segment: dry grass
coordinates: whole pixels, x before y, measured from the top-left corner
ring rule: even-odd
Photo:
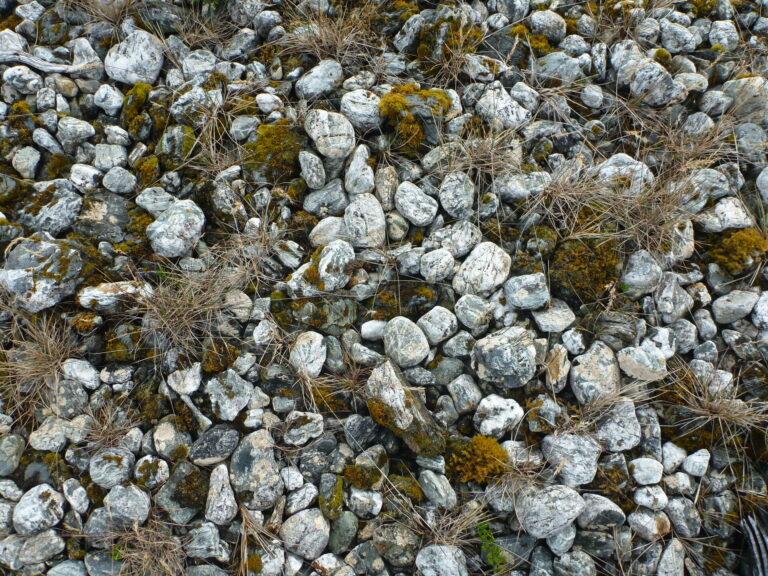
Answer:
[[[746,444],[752,434],[763,432],[768,425],[768,402],[746,397],[739,389],[736,383],[719,392],[710,390],[707,382],[701,382],[683,360],[677,359],[669,360],[670,375],[662,384],[659,397],[661,404],[677,413],[675,424],[685,435],[704,430],[710,431],[713,439],[720,445],[738,455],[742,455]]]
[[[273,44],[281,56],[296,57],[309,56],[316,60],[333,59],[340,63],[345,69],[363,64],[369,60],[377,48],[376,36],[373,30],[373,22],[380,8],[375,2],[365,0],[357,6],[342,5],[333,7],[329,13],[315,10],[306,4],[302,6],[295,2],[289,2],[284,11],[284,26],[287,32]]]
[[[335,417],[350,413],[358,413],[361,406],[365,406],[365,388],[370,372],[370,368],[359,366],[346,356],[345,358],[346,371],[342,374],[326,375],[311,379],[302,378],[302,393],[305,405],[313,412],[333,415]]]
[[[232,568],[238,576],[248,576],[250,567],[255,569],[254,561],[256,556],[259,560],[261,554],[268,551],[273,547],[275,542],[279,542],[279,538],[266,527],[254,520],[249,510],[242,505],[239,506],[241,522],[239,534],[235,552],[233,556],[233,564]],[[256,573],[260,571],[251,569],[249,573]]]
[[[172,525],[163,522],[154,516],[150,517],[143,526],[135,526],[111,535],[114,541],[113,552],[113,558],[121,561],[119,576],[165,576],[181,574],[185,573],[186,559],[186,554],[183,548],[183,542],[172,533]]]
[[[14,421],[23,426],[32,425],[35,420],[35,412],[50,405],[52,388],[58,378],[64,361],[78,355],[77,341],[73,333],[67,325],[56,317],[44,312],[33,315],[26,314],[7,304],[0,304],[0,313],[6,313],[9,317],[8,336],[8,347],[4,350],[0,350],[0,396],[3,402],[3,411],[14,418]]]
[[[90,406],[85,409],[84,413],[90,416],[92,420],[87,430],[87,437],[85,443],[86,452],[93,454],[100,450],[118,446],[129,431],[138,425],[139,421],[132,418],[130,412],[122,405],[116,401],[110,400],[100,407],[94,408]]]
[[[124,20],[128,17],[136,14],[140,8],[144,5],[144,0],[65,0],[65,5],[71,9],[77,10],[83,12],[92,22],[105,22],[117,29]]]

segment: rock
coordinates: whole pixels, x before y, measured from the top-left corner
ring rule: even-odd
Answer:
[[[205,391],[210,399],[211,408],[216,417],[222,420],[229,421],[235,420],[239,414],[247,405],[253,392],[253,386],[242,378],[233,369],[229,369],[208,380],[205,386]]]
[[[450,483],[444,475],[440,475],[430,470],[424,470],[419,475],[419,483],[426,497],[434,504],[439,507],[447,509],[453,509],[457,504],[457,496]]]
[[[471,251],[459,268],[454,277],[452,282],[454,290],[462,295],[468,294],[487,295],[503,284],[508,277],[511,265],[511,258],[503,249],[491,242],[482,242]]]
[[[238,432],[227,425],[216,425],[203,432],[195,441],[190,448],[188,458],[192,463],[198,466],[210,466],[226,460],[233,453],[239,442],[239,436]]]
[[[355,138],[354,127],[342,114],[317,109],[313,109],[308,112],[305,119],[304,127],[306,132],[313,141],[317,149],[322,155],[332,159],[342,159],[347,157],[352,151],[355,145]]]
[[[164,61],[163,54],[163,45],[155,36],[141,29],[137,29],[132,32],[121,42],[110,49],[104,61],[105,72],[113,80],[131,85],[141,82],[149,84],[154,84],[158,77]]]
[[[533,310],[531,313],[538,327],[542,332],[557,333],[563,332],[575,322],[576,316],[565,301],[553,298],[547,307],[537,310]]]
[[[319,376],[325,362],[327,351],[325,338],[320,334],[316,332],[303,332],[296,340],[291,350],[290,354],[289,361],[294,370],[300,375],[307,378],[315,378]]]
[[[134,191],[137,184],[137,179],[131,172],[119,166],[115,166],[108,170],[102,180],[102,185],[108,190],[117,194],[127,195]]]
[[[167,378],[166,382],[169,387],[178,394],[183,395],[188,395],[192,394],[198,390],[202,382],[202,372],[201,363],[195,362],[190,368],[173,371]]]
[[[450,545],[445,545],[431,544],[421,549],[416,556],[415,564],[423,576],[468,576],[466,561],[464,554],[458,547]]]
[[[527,310],[540,308],[546,304],[549,300],[549,291],[546,278],[543,273],[532,274],[512,277],[504,283],[504,292],[508,303],[515,308]]]
[[[636,415],[634,402],[628,399],[624,399],[616,402],[596,424],[596,438],[608,451],[619,452],[630,450],[638,445],[641,439],[641,427]]]
[[[631,474],[636,483],[642,485],[646,485],[657,484],[661,481],[663,473],[663,465],[658,461],[652,458],[644,457],[637,458],[629,462],[628,467]]]
[[[386,226],[385,215],[380,203],[373,194],[364,193],[354,196],[344,212],[344,222],[351,244],[357,248],[378,248],[383,246],[386,240]]]
[[[205,217],[201,209],[191,200],[181,200],[174,203],[146,228],[147,237],[150,241],[153,250],[157,255],[168,258],[176,258],[186,255],[195,245],[202,235],[205,222]]]
[[[426,337],[430,345],[437,345],[454,335],[458,329],[458,322],[454,314],[442,306],[435,306],[421,317],[416,324],[422,331]]]
[[[616,356],[620,367],[623,372],[629,376],[638,380],[648,382],[657,381],[663,379],[667,374],[665,357],[662,351],[653,344],[644,345],[637,347],[628,347],[620,350]]]
[[[653,542],[663,537],[671,531],[671,525],[669,519],[665,513],[661,511],[655,511],[645,508],[641,508],[629,514],[627,519],[631,529],[646,541]]]
[[[348,194],[353,197],[357,195],[371,193],[374,189],[374,172],[368,162],[370,157],[370,151],[366,145],[359,145],[353,153],[345,174],[344,185]]]
[[[284,521],[280,529],[280,536],[287,550],[307,560],[312,560],[321,555],[329,541],[330,531],[330,526],[318,508],[303,510],[291,516]]]
[[[39,565],[51,559],[61,553],[65,547],[65,540],[58,535],[56,531],[51,529],[29,536],[10,535],[0,541],[0,562],[15,572],[20,574],[22,567]],[[47,573],[54,573],[53,569]]]
[[[205,510],[205,518],[210,521],[218,525],[227,525],[234,519],[238,512],[238,505],[229,480],[229,472],[225,464],[219,464],[211,473],[209,483],[209,487]]]
[[[419,266],[419,273],[428,284],[435,284],[450,278],[453,274],[456,267],[456,263],[453,256],[449,250],[441,248],[426,253],[421,258]]]
[[[8,476],[14,472],[18,466],[25,447],[25,441],[21,436],[14,434],[3,434],[0,438],[0,477]]]
[[[754,292],[741,290],[734,290],[729,293],[714,300],[712,304],[712,311],[715,321],[719,324],[730,324],[748,316],[752,311],[759,298],[759,294]]]
[[[190,530],[186,541],[183,546],[186,555],[190,558],[198,558],[205,559],[210,558],[215,559],[221,562],[227,562],[229,559],[229,548],[227,544],[222,542],[217,528],[212,523],[204,522]]]
[[[651,254],[644,250],[639,250],[631,254],[628,260],[619,282],[622,292],[633,298],[638,298],[642,296],[653,292],[660,282],[662,274],[662,269]]]
[[[427,226],[433,222],[438,210],[438,205],[437,201],[427,195],[417,186],[410,182],[402,182],[398,187],[394,197],[395,205],[399,213],[415,226]]]
[[[253,493],[251,507],[258,510],[263,510],[271,508],[283,491],[283,483],[279,473],[279,468],[274,455],[274,443],[268,431],[263,429],[245,436],[232,456],[230,464],[230,479],[233,489],[237,492],[247,491]]]
[[[357,129],[364,133],[379,128],[382,121],[379,109],[379,104],[380,100],[379,96],[369,90],[361,89],[357,89],[346,93],[342,96],[340,107],[341,112],[352,124]]]
[[[503,382],[506,387],[515,388],[523,386],[534,376],[536,368],[536,352],[533,341],[528,331],[517,325],[494,333],[482,339],[478,340],[472,352],[473,367],[481,379],[488,380],[492,382]]]
[[[471,179],[463,172],[450,172],[443,180],[439,189],[438,196],[443,209],[451,216],[458,219],[465,219],[472,216],[475,197],[475,186]]]
[[[102,84],[94,95],[94,104],[103,110],[107,115],[115,116],[122,110],[124,95],[120,90],[108,84]]]
[[[542,452],[548,463],[558,471],[557,478],[569,487],[575,487],[592,482],[597,472],[597,462],[602,450],[599,444],[588,435],[567,434],[547,435],[542,442]]]
[[[583,529],[590,530],[603,530],[612,528],[623,524],[626,518],[624,513],[619,506],[606,497],[596,494],[584,494],[583,498],[585,503],[584,511],[577,518],[578,526]]]
[[[493,82],[476,103],[475,108],[476,113],[485,121],[490,124],[497,122],[505,129],[517,130],[530,122],[531,118],[531,112],[523,107],[514,100],[499,82]]]
[[[327,59],[321,61],[306,73],[296,82],[295,87],[296,93],[299,98],[307,100],[314,100],[329,95],[340,86],[344,76],[342,66],[334,60]]]
[[[150,511],[150,499],[149,495],[135,485],[118,485],[113,487],[110,491],[104,498],[104,506],[112,522],[120,526],[129,527],[135,524],[140,525],[146,521]]]
[[[124,448],[107,448],[99,451],[91,458],[89,466],[89,473],[92,480],[99,486],[108,490],[129,479],[134,463],[134,455],[128,450]]]
[[[595,562],[590,555],[582,550],[576,550],[563,554],[554,560],[553,567],[555,576],[596,576],[597,572]]]
[[[590,404],[618,391],[620,383],[619,365],[613,352],[606,344],[599,340],[594,342],[584,354],[574,358],[570,374],[570,384],[575,396],[580,404]]]
[[[20,174],[22,178],[29,179],[34,179],[41,156],[40,152],[35,147],[27,146],[20,149],[13,155],[12,164],[13,168]]]
[[[495,394],[491,394],[480,401],[473,419],[475,428],[481,435],[488,436],[498,439],[502,438],[522,421],[524,414],[523,410],[515,400],[503,398]]]
[[[286,443],[295,446],[300,446],[306,444],[310,440],[321,436],[324,428],[322,415],[309,412],[304,412],[292,411],[286,418],[283,438]]]
[[[37,232],[26,238],[16,242],[8,247],[3,268],[0,272],[0,286],[17,299],[20,306],[30,313],[35,313],[55,305],[64,298],[74,293],[83,264],[80,254],[68,241],[56,240],[46,232]]]
[[[304,179],[310,189],[321,189],[326,183],[326,173],[321,159],[310,152],[301,150],[298,158],[301,169],[301,175]]]
[[[515,512],[523,530],[535,538],[548,538],[571,524],[585,509],[585,501],[574,489],[561,485],[553,485],[541,489],[527,488],[519,496],[515,508]]]
[[[706,449],[701,449],[687,456],[682,463],[682,467],[685,472],[695,477],[701,477],[705,475],[709,466],[710,458],[710,452]]]
[[[662,555],[657,566],[656,576],[678,576],[684,573],[685,555],[685,549],[681,541],[676,538],[672,538],[669,542]]]
[[[55,526],[61,521],[64,515],[64,506],[65,500],[62,494],[53,489],[50,485],[44,483],[33,487],[23,495],[14,508],[13,513],[13,525],[15,532],[22,536],[27,536],[38,533]]]
[[[699,535],[702,525],[702,520],[698,510],[694,502],[687,498],[682,496],[671,497],[666,507],[665,511],[676,533],[683,537],[690,538],[695,538]]]
[[[401,373],[391,361],[387,360],[373,369],[365,387],[365,395],[371,417],[380,425],[390,430],[402,439],[410,449],[418,455],[432,456],[443,453],[445,447],[445,442],[440,428],[432,415],[419,397],[410,391]]]
[[[650,106],[664,106],[675,101],[685,94],[685,89],[682,84],[674,80],[668,71],[658,63],[650,59],[646,59],[637,64],[630,83],[630,92],[632,97],[641,99],[646,104]]]
[[[417,365],[429,355],[429,343],[424,333],[418,325],[405,317],[399,316],[389,321],[385,327],[383,335],[385,353],[400,367],[411,367]]]

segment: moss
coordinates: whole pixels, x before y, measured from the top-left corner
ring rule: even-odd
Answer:
[[[507,471],[508,454],[500,444],[495,439],[477,434],[470,439],[459,437],[448,438],[445,457],[447,473],[453,478],[460,482],[474,482],[480,484],[486,484],[495,477]]]
[[[318,498],[318,503],[319,507],[322,512],[324,517],[330,520],[334,520],[340,517],[343,507],[343,491],[344,481],[341,476],[337,476],[335,484],[332,493],[329,498],[325,498],[321,493]]]
[[[416,320],[437,304],[439,298],[436,290],[429,286],[419,282],[402,281],[385,284],[367,303],[370,319],[388,320],[401,315]]]
[[[736,230],[730,230],[718,235],[709,252],[710,259],[731,274],[735,275],[744,273],[752,269],[763,260],[768,252],[768,241],[755,227]]]
[[[227,77],[223,73],[214,70],[208,73],[208,76],[201,86],[205,91],[212,90],[221,89],[225,87],[228,83]]]
[[[203,342],[202,359],[202,368],[205,372],[209,372],[213,373],[225,370],[234,363],[238,355],[237,349],[233,346],[219,340],[208,338]]]
[[[526,38],[530,34],[530,30],[523,24],[518,24],[513,26],[509,29],[507,33],[510,37],[517,38]]]
[[[196,467],[192,467],[189,473],[184,476],[178,483],[174,492],[174,498],[179,505],[186,508],[200,509],[204,507],[206,503],[209,486],[209,480],[206,474]]]
[[[412,502],[419,503],[424,501],[425,497],[424,493],[418,481],[414,477],[392,474],[388,478],[397,492],[408,497]]]
[[[715,9],[717,3],[716,0],[691,0],[692,12],[697,17],[705,17],[711,12]]]
[[[11,129],[18,134],[16,144],[25,145],[33,145],[32,134],[35,129],[42,126],[42,123],[38,117],[32,113],[29,105],[25,100],[21,100],[11,105],[7,115],[6,120]],[[10,147],[10,143],[4,143],[3,151],[6,145]]]
[[[24,20],[12,12],[6,17],[0,21],[0,31],[8,29],[13,30]]]
[[[77,313],[74,317],[71,318],[70,323],[73,329],[80,335],[86,335],[94,331],[100,324],[99,320],[100,316],[94,312],[85,311]]]
[[[256,130],[257,137],[255,142],[244,144],[244,167],[249,171],[253,171],[271,183],[289,180],[298,174],[298,155],[305,146],[305,137],[298,133],[288,120],[282,119],[274,123],[260,125]]]
[[[620,274],[620,254],[615,241],[586,241],[570,240],[561,244],[555,251],[549,266],[550,280],[553,291],[557,296],[576,306],[596,301],[617,281]]]
[[[73,163],[66,154],[52,154],[48,159],[45,170],[46,170],[46,175],[48,180],[53,180],[59,178],[66,178],[69,174],[69,172]]]
[[[136,161],[136,167],[138,179],[138,185],[140,189],[147,188],[160,179],[160,165],[158,157],[154,155],[149,156],[143,157]]]
[[[381,479],[382,475],[378,469],[371,467],[364,467],[356,465],[349,465],[344,467],[343,477],[346,482],[355,487],[361,489],[369,490]]]
[[[84,543],[82,542],[80,538],[66,538],[66,555],[69,560],[83,560],[86,555],[86,551]]]
[[[654,53],[654,60],[666,68],[668,68],[671,63],[672,57],[670,53],[666,49],[662,48],[658,48]]]
[[[427,110],[433,119],[442,119],[451,107],[451,99],[445,91],[438,89],[422,89],[416,84],[412,83],[395,87],[381,98],[378,106],[381,115],[389,127],[395,131],[395,139],[392,145],[406,156],[416,157],[426,138],[424,114]]]
[[[596,492],[608,498],[619,506],[627,514],[635,510],[636,506],[630,495],[632,491],[629,485],[631,480],[623,467],[600,464],[594,479],[587,487],[588,490]]]
[[[552,52],[555,50],[551,45],[546,36],[540,35],[531,35],[528,39],[529,47],[536,56],[543,56]]]
[[[288,238],[297,242],[302,243],[306,242],[309,234],[319,221],[319,219],[314,215],[303,210],[299,210],[293,214],[290,220],[290,226],[287,232]]]
[[[246,563],[246,567],[248,571],[254,574],[257,574],[261,572],[263,567],[263,563],[261,555],[257,553],[252,553],[248,555]]]
[[[129,132],[135,138],[139,138],[139,136],[148,124],[148,118],[142,114],[143,111],[147,104],[152,87],[149,83],[138,82],[125,94],[120,118],[120,122],[123,128]]]
[[[419,31],[419,37],[415,55],[422,61],[422,68],[428,76],[438,75],[445,62],[453,62],[469,54],[476,52],[483,40],[484,35],[482,29],[478,26],[468,23],[459,16],[452,16],[445,18],[438,18],[434,24],[428,24]],[[443,39],[439,54],[437,42],[438,37]]]
[[[132,324],[123,324],[107,332],[105,338],[105,359],[109,362],[115,362],[126,363],[134,360],[138,351],[140,327]]]
[[[136,468],[136,485],[143,490],[146,490],[148,482],[156,477],[159,471],[159,464],[160,460],[156,459],[149,460],[145,460]]]

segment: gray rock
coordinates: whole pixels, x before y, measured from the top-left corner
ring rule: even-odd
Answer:
[[[564,331],[573,324],[576,319],[575,315],[566,302],[553,297],[547,307],[537,310],[531,312],[538,327],[542,332],[555,333],[559,333]]]
[[[222,526],[227,525],[234,519],[238,512],[238,505],[230,483],[228,470],[226,464],[219,464],[211,473],[209,483],[209,487],[205,510],[205,519]]]
[[[238,431],[226,425],[216,425],[203,432],[193,444],[190,448],[188,457],[191,462],[198,466],[210,466],[226,460],[233,453],[239,442],[239,436]]]
[[[663,473],[663,466],[661,462],[652,458],[642,457],[630,461],[628,465],[629,470],[636,484],[645,485],[657,484],[661,481]]]
[[[559,81],[564,84],[570,84],[584,78],[584,73],[579,64],[579,60],[572,58],[563,52],[552,52],[536,60],[535,70],[538,75],[545,78]]]
[[[657,381],[662,379],[667,375],[666,362],[665,356],[661,350],[652,344],[644,344],[638,347],[628,347],[620,350],[616,356],[620,367],[623,372],[629,376],[638,380],[648,382]]]
[[[175,202],[145,229],[147,236],[155,253],[166,258],[176,258],[186,255],[195,245],[202,235],[205,222],[204,212],[190,199]]]
[[[128,527],[134,524],[141,525],[146,521],[150,511],[150,499],[149,495],[135,485],[130,484],[126,486],[120,485],[114,486],[104,498],[104,506],[108,513],[112,522],[118,525]]]
[[[671,528],[670,520],[664,512],[660,511],[655,511],[645,508],[640,508],[629,514],[627,519],[630,527],[638,536],[647,541],[652,542],[660,539],[670,532]]]
[[[486,299],[472,294],[467,294],[458,299],[454,307],[454,311],[458,319],[463,325],[471,330],[487,327],[490,322],[492,313],[494,309],[493,304]]]
[[[642,296],[653,292],[659,284],[662,274],[662,269],[651,254],[644,250],[639,250],[630,255],[624,270],[620,279],[621,290],[631,298],[638,298]]]
[[[324,166],[321,159],[317,156],[307,151],[301,151],[298,158],[301,169],[301,175],[304,179],[310,189],[321,189],[326,183],[326,175]]]
[[[232,456],[230,464],[230,479],[232,486],[236,492],[250,491],[253,495],[250,507],[259,510],[264,510],[272,507],[283,492],[283,483],[279,473],[279,468],[274,455],[274,443],[268,431],[263,429],[245,436]]]
[[[514,100],[504,88],[500,82],[493,82],[475,104],[475,112],[488,123],[498,123],[505,129],[517,130],[530,122],[531,118],[531,112],[523,107]]]
[[[462,295],[470,294],[487,295],[503,284],[509,275],[511,264],[511,258],[502,248],[491,242],[482,242],[471,251],[459,268],[454,277],[452,283],[454,290]]]
[[[561,485],[553,485],[541,489],[527,488],[519,496],[515,508],[515,512],[523,530],[535,538],[547,538],[555,534],[572,523],[583,511],[585,507],[585,501],[574,489]]]
[[[455,546],[449,545],[445,545],[431,544],[421,549],[416,556],[415,564],[423,576],[468,576],[465,556],[461,549]]]
[[[314,100],[329,95],[339,87],[344,77],[342,67],[337,61],[328,59],[329,60],[322,60],[305,74],[296,82],[295,87],[296,93],[299,98],[309,100]]]
[[[501,397],[495,394],[490,394],[480,401],[473,419],[475,429],[482,435],[500,439],[513,429],[522,421],[524,414],[523,410],[515,400]]]
[[[153,35],[141,29],[137,29],[132,32],[121,42],[110,49],[104,61],[105,73],[112,79],[132,86],[138,82],[154,84],[158,77],[164,61],[162,43]]]
[[[558,471],[557,478],[567,486],[574,487],[590,483],[595,477],[597,470],[597,462],[601,452],[601,446],[589,436],[574,434],[560,434],[558,435],[546,435],[542,442],[542,452],[548,463]]]
[[[383,337],[385,353],[400,367],[411,367],[417,365],[429,355],[429,343],[424,333],[418,325],[407,318],[399,316],[390,320],[384,329]]]
[[[314,109],[308,112],[305,119],[304,127],[306,132],[313,141],[317,149],[322,155],[332,159],[342,159],[347,157],[352,151],[355,145],[355,138],[354,127],[342,114]]]
[[[696,48],[697,42],[696,38],[692,32],[687,29],[684,25],[672,22],[665,18],[660,19],[661,42],[663,47],[672,54],[677,54],[683,52],[691,52]]]
[[[708,449],[701,449],[687,456],[682,463],[682,467],[685,472],[695,477],[701,477],[705,475],[709,466],[711,454]]]
[[[515,308],[527,310],[540,308],[546,304],[549,300],[549,291],[546,278],[543,273],[530,274],[512,277],[504,283],[504,292],[508,303]]]
[[[419,264],[419,273],[429,285],[439,283],[448,279],[455,273],[456,263],[453,256],[449,250],[440,247],[439,249],[428,252],[421,257]]]
[[[107,115],[115,116],[122,110],[124,96],[122,92],[115,87],[108,84],[102,84],[94,95],[94,105],[102,109]]]
[[[8,67],[3,74],[2,78],[4,83],[25,95],[34,94],[43,87],[43,81],[41,76],[26,66],[22,65]]]
[[[562,16],[550,10],[539,10],[533,12],[530,17],[530,29],[532,34],[537,34],[545,36],[551,43],[559,43],[565,38],[566,32],[566,23]]]
[[[3,268],[0,272],[0,286],[17,299],[20,306],[32,314],[55,305],[64,298],[74,293],[83,265],[79,252],[68,242],[63,240],[56,240],[46,232],[36,232],[29,237],[19,241],[8,247]]]
[[[253,392],[253,386],[242,378],[233,369],[229,369],[208,380],[205,386],[205,392],[209,396],[212,410],[218,419],[232,422],[247,405]]]
[[[517,325],[494,333],[482,339],[478,340],[472,352],[473,367],[481,379],[493,382],[503,382],[508,388],[515,388],[523,386],[534,376],[536,369],[536,352],[533,341],[529,332]]]
[[[401,183],[398,187],[394,197],[395,205],[399,213],[415,226],[427,226],[433,222],[438,210],[438,202],[423,192],[419,187],[412,183],[407,181]]]
[[[21,436],[14,434],[3,434],[0,438],[0,477],[9,476],[16,470],[18,466],[25,447],[25,441]]]
[[[758,76],[730,80],[724,84],[722,89],[725,95],[733,100],[732,106],[727,110],[737,118],[743,121],[751,120],[759,123],[764,121],[765,110],[768,105],[768,82],[765,78]]]
[[[307,483],[296,489],[290,492],[286,501],[285,513],[289,515],[295,514],[297,512],[308,508],[318,500],[319,489],[312,484]]]
[[[178,394],[183,395],[188,395],[192,394],[198,390],[202,382],[202,372],[201,363],[197,362],[190,367],[186,369],[177,370],[171,373],[167,378],[166,382],[169,387]]]
[[[13,168],[20,174],[22,178],[29,179],[34,179],[41,156],[40,152],[36,148],[29,146],[21,147],[13,156],[12,163]]]
[[[443,180],[439,189],[438,196],[443,209],[451,216],[458,219],[465,219],[470,217],[473,213],[473,206],[475,198],[475,186],[471,179],[463,172],[450,172]]]
[[[357,248],[378,248],[383,246],[386,240],[386,222],[384,212],[379,202],[373,194],[366,193],[354,196],[344,212],[344,222],[351,244]]]
[[[58,524],[64,516],[64,506],[65,500],[62,494],[54,490],[49,484],[40,484],[27,491],[16,504],[13,511],[13,527],[20,536],[27,536],[41,532]]]
[[[306,211],[319,216],[342,214],[349,203],[343,187],[343,182],[339,179],[333,179],[320,189],[313,191],[306,195],[303,206]]]
[[[227,543],[222,542],[218,530],[214,524],[206,522],[192,528],[189,532],[188,537],[183,546],[186,555],[190,558],[196,558],[205,559],[210,558],[226,563],[229,559],[229,547]]]
[[[699,512],[693,501],[683,496],[677,496],[669,499],[665,511],[674,528],[676,534],[688,538],[694,538],[698,536],[701,530],[702,524],[702,520]]]
[[[99,451],[91,458],[89,466],[89,473],[91,478],[96,484],[105,489],[110,489],[127,480],[130,478],[134,463],[134,455],[128,450],[124,448],[107,448]]]
[[[664,106],[675,101],[685,94],[685,87],[679,82],[675,81],[668,71],[658,63],[647,58],[637,64],[630,83],[630,92],[633,97],[641,99],[646,104],[650,106]]]
[[[364,133],[378,128],[381,124],[382,120],[379,109],[379,104],[380,100],[379,96],[369,90],[361,89],[356,89],[344,94],[341,99],[340,110],[352,124],[357,129]]]
[[[373,544],[382,557],[393,566],[397,568],[407,568],[413,565],[420,546],[419,536],[406,526],[394,524],[383,524],[373,533]]]
[[[618,452],[630,450],[638,445],[641,439],[641,428],[635,412],[635,406],[633,401],[629,399],[623,399],[616,402],[598,422],[596,426],[596,437],[607,451]]]
[[[43,531],[35,535],[23,536],[13,534],[0,541],[0,563],[8,567],[16,573],[22,573],[21,567],[38,565],[51,559],[62,552],[65,547],[65,541],[53,529]]]
[[[611,348],[600,340],[594,342],[585,354],[575,357],[570,372],[570,384],[575,396],[580,404],[590,404],[618,391],[620,383],[619,365]]]
[[[370,156],[369,148],[365,145],[361,143],[354,151],[346,170],[344,182],[345,188],[350,196],[371,193],[374,189],[374,171],[368,163]]]
[[[132,193],[136,187],[137,181],[136,177],[129,171],[119,166],[115,166],[108,170],[102,180],[102,185],[108,190],[115,193],[124,195]]]
[[[147,455],[139,459],[136,464],[134,472],[134,478],[138,481],[148,490],[152,490],[161,486],[168,480],[170,476],[169,467],[166,461],[154,455]]]
[[[759,298],[759,294],[750,291],[738,290],[734,290],[729,293],[714,300],[712,304],[712,311],[715,321],[719,324],[730,324],[748,316],[752,311]]]
[[[672,538],[669,542],[664,550],[657,566],[656,576],[678,576],[684,573],[685,559],[685,549],[681,541],[676,538]]]
[[[330,534],[330,526],[318,508],[303,510],[285,520],[280,529],[280,536],[287,550],[307,560],[313,560],[321,555],[328,543]]]
[[[579,527],[588,530],[603,530],[623,525],[626,518],[624,513],[619,506],[606,497],[596,494],[584,494],[583,497],[585,503],[585,507],[582,513],[578,516],[577,521]]]
[[[292,411],[286,418],[283,438],[286,443],[295,446],[300,446],[305,444],[312,439],[320,437],[323,433],[324,425],[322,415],[309,412]]]
[[[430,345],[435,346],[446,340],[455,334],[458,329],[458,322],[455,315],[447,309],[441,306],[435,306],[421,317],[416,324],[422,331],[426,337]]]
[[[298,337],[291,350],[289,361],[291,365],[298,374],[308,378],[316,378],[320,373],[325,362],[327,351],[325,339],[321,334],[314,332],[304,332]]]
[[[597,572],[595,562],[589,554],[582,550],[575,550],[554,559],[553,568],[555,576],[596,576]]]

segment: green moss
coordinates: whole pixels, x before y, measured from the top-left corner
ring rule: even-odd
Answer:
[[[105,360],[109,362],[115,362],[126,363],[134,360],[138,352],[140,327],[132,324],[123,324],[107,332],[105,338]]]
[[[305,137],[298,133],[287,120],[283,119],[271,124],[262,124],[256,129],[257,138],[255,142],[244,144],[244,167],[249,171],[255,172],[258,178],[265,178],[270,184],[289,180],[298,174],[298,155],[305,146]]]
[[[428,110],[430,119],[442,119],[451,107],[451,99],[445,91],[438,89],[427,89],[423,90],[416,84],[405,84],[394,88],[382,97],[378,105],[380,113],[388,126],[394,130],[394,139],[393,146],[406,156],[416,157],[426,140],[425,123],[425,114]]]
[[[718,235],[709,252],[709,258],[729,273],[735,275],[744,273],[752,269],[765,258],[768,253],[768,241],[755,227],[736,230],[730,230]]]
[[[542,35],[531,35],[528,39],[529,47],[536,56],[543,56],[552,52],[555,50],[551,45],[547,37]]]
[[[247,558],[246,567],[249,573],[258,574],[262,571],[263,563],[261,555],[257,553],[250,553]]]
[[[500,444],[495,439],[485,436],[477,435],[469,439],[461,437],[452,437],[447,440],[445,459],[447,472],[451,477],[460,482],[475,482],[479,484],[487,484],[490,480],[506,471],[508,467],[508,454]]]
[[[671,63],[672,57],[670,53],[666,49],[662,48],[658,48],[654,53],[654,60],[666,68],[668,68]]]
[[[697,17],[705,17],[711,12],[715,9],[717,3],[716,0],[691,0],[692,10],[693,14]]]
[[[149,156],[143,157],[136,161],[136,167],[138,179],[138,185],[140,189],[143,189],[149,187],[160,179],[160,165],[158,157],[154,155]]]
[[[12,12],[6,17],[0,21],[0,31],[9,29],[13,30],[24,20]]]
[[[364,467],[356,465],[349,465],[344,467],[343,477],[346,482],[355,487],[361,489],[369,490],[381,479],[382,475],[378,469],[371,467]]]
[[[140,134],[145,128],[149,120],[142,113],[147,104],[149,95],[152,89],[152,85],[138,81],[125,95],[120,120],[122,127],[130,133],[134,138],[138,138]]]
[[[343,509],[343,491],[344,481],[341,476],[337,476],[335,484],[331,495],[329,498],[325,498],[322,494],[318,497],[318,503],[319,507],[322,512],[324,517],[330,520],[338,519]]]
[[[205,372],[216,373],[227,369],[237,358],[238,352],[235,347],[220,340],[215,340],[211,338],[207,338],[203,343],[203,347],[201,359],[202,363],[202,368]]]
[[[424,493],[419,483],[415,478],[408,476],[392,474],[388,478],[397,492],[408,497],[412,502],[419,503],[424,501],[425,497]]]
[[[33,131],[38,127],[42,127],[42,123],[38,117],[32,113],[29,105],[25,100],[21,100],[11,105],[7,115],[6,120],[11,129],[18,134],[16,143],[27,146],[33,144],[32,135]],[[9,143],[4,143],[3,149],[11,144]]]
[[[385,284],[367,303],[370,319],[388,320],[401,315],[415,320],[437,304],[438,300],[438,294],[434,288],[419,282],[401,281]]]
[[[145,460],[136,468],[136,485],[143,490],[147,490],[147,485],[149,481],[156,477],[159,470],[159,464],[160,460],[156,459],[152,459],[150,460]]]
[[[174,492],[174,498],[179,505],[186,508],[200,509],[204,507],[206,503],[209,486],[209,480],[206,474],[196,467],[192,467],[189,473],[184,476],[178,483]]]
[[[620,253],[614,240],[586,241],[570,240],[561,244],[555,251],[549,266],[550,281],[553,292],[559,297],[576,306],[596,301],[617,281],[621,272],[620,265]]]
[[[446,18],[440,18],[433,24],[426,24],[419,32],[419,37],[416,49],[416,57],[422,61],[422,68],[427,76],[435,76],[439,74],[443,66],[457,61],[466,55],[475,53],[482,43],[484,35],[480,27],[469,23],[464,19],[458,16],[451,16]],[[443,41],[438,54],[437,38],[442,38]]]
[[[45,170],[46,170],[47,180],[53,180],[59,178],[66,178],[69,174],[70,169],[73,163],[66,154],[52,154],[48,159]]]

